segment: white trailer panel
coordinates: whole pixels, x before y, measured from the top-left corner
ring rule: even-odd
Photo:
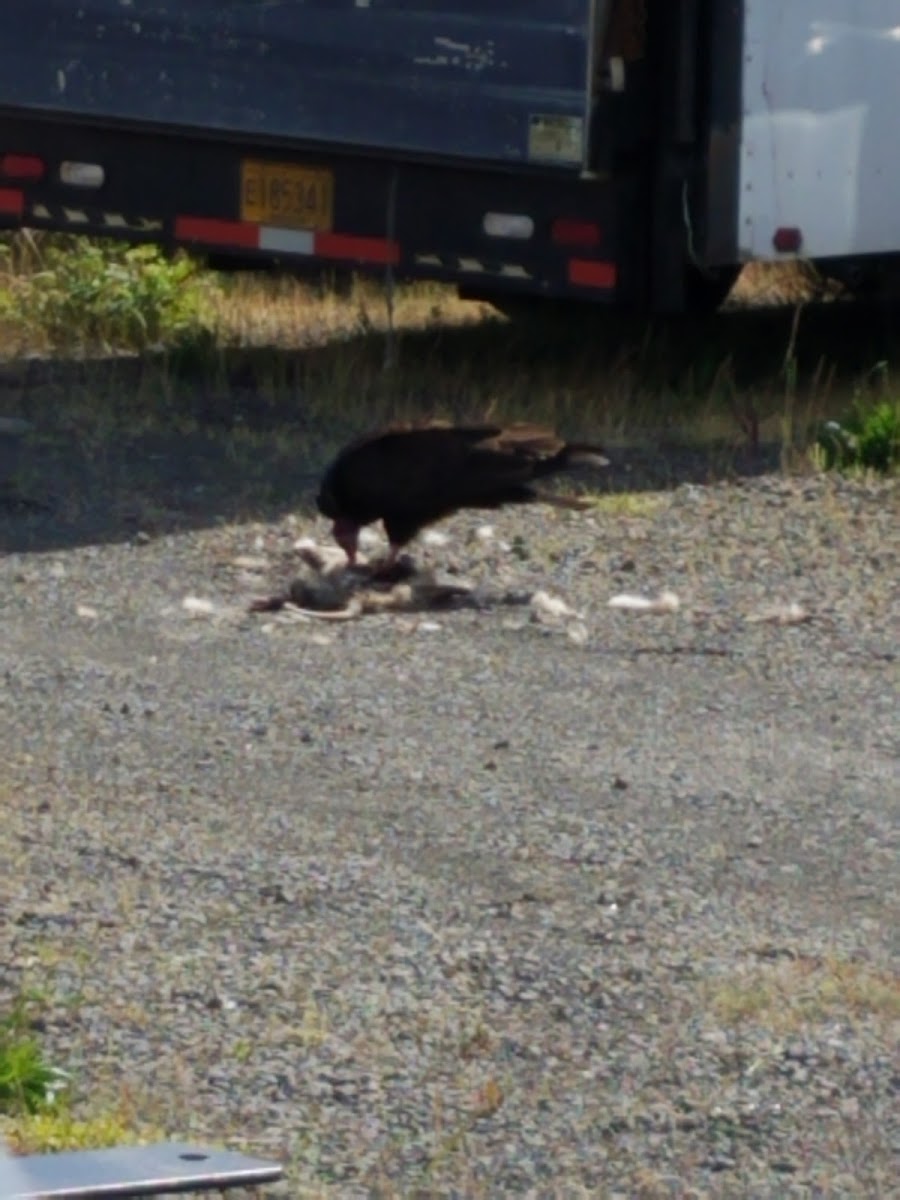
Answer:
[[[900,0],[745,0],[738,242],[741,260],[789,258],[798,255],[778,252],[772,240],[777,229],[801,231],[799,256],[812,259],[900,251]]]

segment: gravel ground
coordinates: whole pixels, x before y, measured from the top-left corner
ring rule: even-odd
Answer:
[[[683,486],[607,503],[593,516],[548,510],[462,515],[439,527],[450,541],[417,547],[417,558],[453,568],[477,585],[478,607],[438,613],[384,613],[337,625],[246,613],[246,604],[286,577],[296,537],[325,530],[308,516],[129,536],[7,556],[0,560],[2,777],[5,912],[0,939],[3,993],[39,983],[47,994],[46,1041],[51,1058],[73,1069],[84,1096],[128,1096],[136,1112],[176,1135],[210,1138],[285,1158],[290,1197],[880,1197],[900,1194],[900,1072],[897,1061],[899,550],[897,486],[767,476],[733,485]],[[17,509],[1,518],[7,545],[42,545],[53,516]],[[679,611],[645,616],[607,607],[613,594],[677,592]],[[565,600],[581,617],[536,620],[525,599],[539,588]],[[791,602],[809,619],[766,620]],[[68,514],[88,530],[90,511]]]

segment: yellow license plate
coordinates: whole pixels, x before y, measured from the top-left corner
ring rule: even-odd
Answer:
[[[334,183],[332,171],[264,161],[243,160],[242,164],[241,185],[241,219],[248,222],[284,227],[332,231]]]

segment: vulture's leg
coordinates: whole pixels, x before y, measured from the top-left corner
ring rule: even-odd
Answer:
[[[350,567],[355,566],[357,559],[359,532],[360,526],[350,519],[344,518],[339,518],[334,521],[332,529],[332,535],[337,543],[345,552]]]
[[[398,561],[402,552],[416,536],[421,526],[421,522],[405,517],[391,515],[381,520],[389,543],[388,552],[375,569],[375,578],[393,579],[400,567]]]

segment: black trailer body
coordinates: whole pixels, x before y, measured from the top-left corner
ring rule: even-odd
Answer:
[[[0,51],[0,102],[33,110],[197,131],[214,131],[252,143],[262,140],[511,164],[544,161],[568,171],[582,166],[586,98],[590,93],[592,19],[607,7],[584,0],[464,0],[435,4],[393,0],[282,0],[278,3],[238,0],[36,0],[16,4],[15,32]]]
[[[724,202],[703,174],[712,125],[710,72],[701,60],[712,8],[725,34],[738,29],[738,4],[715,0],[460,0],[438,5],[405,0],[285,0],[279,3],[211,0],[8,0],[0,46],[0,223],[190,246],[217,263],[276,265],[299,271],[338,267],[454,282],[471,294],[557,296],[658,308],[680,308],[702,259],[708,211]]]

